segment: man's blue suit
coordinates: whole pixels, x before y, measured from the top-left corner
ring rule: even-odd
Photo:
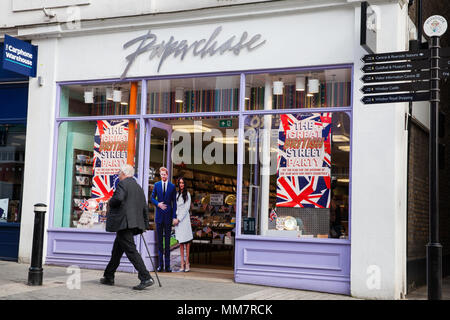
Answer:
[[[158,240],[158,245],[159,267],[164,269],[163,260],[166,269],[170,268],[170,238],[173,219],[177,219],[176,210],[177,212],[176,197],[176,190],[175,185],[166,180],[166,190],[164,194],[161,181],[155,183],[152,193],[151,200],[156,207],[155,221],[156,225]],[[167,206],[166,210],[159,208],[157,204],[162,202]],[[163,237],[165,240],[164,261],[163,259]]]

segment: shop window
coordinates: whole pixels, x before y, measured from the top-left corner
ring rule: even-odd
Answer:
[[[241,233],[278,237],[303,238],[348,238],[348,225],[350,137],[350,118],[345,112],[335,112],[331,113],[297,113],[270,115],[250,115],[245,118],[245,145],[243,170],[242,219]]]
[[[21,211],[23,187],[23,178],[24,166],[25,150],[26,124],[0,124],[0,223],[11,222],[19,223],[21,219]]]
[[[127,82],[125,83],[101,84],[90,85],[86,84],[80,85],[70,85],[61,87],[60,107],[60,117],[93,116],[138,114],[140,111],[140,82],[133,83]]]
[[[138,147],[139,143],[138,139],[139,133],[138,122],[134,120],[100,120],[96,121],[82,121],[64,122],[59,126],[57,169],[55,194],[54,227],[60,227],[94,229],[104,229],[106,220],[106,213],[108,202],[112,195],[115,187],[119,182],[117,174],[122,164],[129,163],[135,166],[137,178],[138,172],[136,165],[139,157]]]
[[[204,77],[180,79],[160,80],[154,80],[148,81],[148,91],[147,114],[153,114],[177,113],[210,112],[237,111],[239,107],[239,98],[240,76],[223,76],[221,77]]]
[[[304,108],[337,107],[346,107],[351,105],[351,69],[347,68],[340,69],[330,69],[280,73],[272,74],[268,73],[262,74],[250,74],[246,75],[245,106],[246,110],[289,109]],[[266,94],[271,98],[267,99]]]

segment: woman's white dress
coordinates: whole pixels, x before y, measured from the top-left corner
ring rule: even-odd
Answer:
[[[191,224],[190,214],[191,198],[188,191],[186,202],[184,202],[183,196],[177,193],[177,218],[179,221],[178,225],[175,226],[175,236],[179,243],[184,243],[189,241],[193,239]]]

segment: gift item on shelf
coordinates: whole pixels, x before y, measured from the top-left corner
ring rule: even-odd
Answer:
[[[70,217],[70,227],[80,227],[78,226],[88,227],[89,223],[85,223],[86,219],[86,215],[82,216],[88,209],[88,200],[91,196],[91,192],[93,169],[92,165],[93,161],[93,152],[84,150],[74,149],[73,166],[72,195],[72,205]]]

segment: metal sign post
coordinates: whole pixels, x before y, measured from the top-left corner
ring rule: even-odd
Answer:
[[[432,16],[425,21],[424,26],[425,33],[431,38],[430,53],[430,93],[431,97],[430,102],[430,123],[429,146],[429,242],[427,245],[427,274],[428,300],[442,300],[442,246],[439,242],[439,176],[438,171],[439,167],[438,158],[438,125],[440,94],[439,83],[441,73],[439,64],[440,60],[440,36],[444,34],[447,28],[447,22],[442,16]]]

